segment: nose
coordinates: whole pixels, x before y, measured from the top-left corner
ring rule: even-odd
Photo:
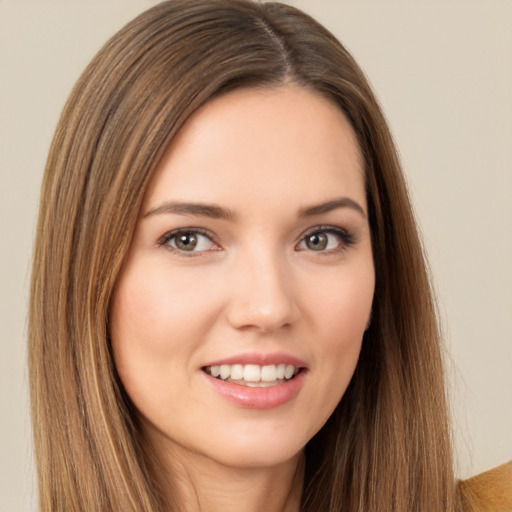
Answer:
[[[230,277],[231,281],[232,296],[227,313],[228,321],[233,328],[238,329],[259,331],[263,333],[270,333],[292,325],[297,319],[300,313],[293,287],[292,272],[285,260],[276,256],[272,257],[268,255],[254,255],[237,268]]]

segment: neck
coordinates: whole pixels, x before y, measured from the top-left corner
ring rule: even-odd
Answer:
[[[186,457],[174,455],[164,464],[167,469],[161,483],[161,488],[168,491],[167,501],[170,510],[184,512],[248,512],[298,512],[300,508],[305,463],[303,454],[298,454],[293,458],[278,465],[266,468],[245,468],[229,467],[199,455],[188,453]]]

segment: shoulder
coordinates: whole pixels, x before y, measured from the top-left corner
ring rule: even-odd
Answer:
[[[470,512],[512,512],[512,461],[509,462],[481,474],[459,482],[459,489],[465,511]]]

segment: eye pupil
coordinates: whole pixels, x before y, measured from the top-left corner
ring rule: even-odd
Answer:
[[[196,235],[192,233],[184,233],[177,236],[175,242],[177,248],[185,251],[189,251],[193,250],[196,246],[198,241]]]
[[[306,239],[306,244],[309,249],[317,251],[323,250],[327,247],[328,241],[328,236],[324,233],[316,233],[309,235]]]

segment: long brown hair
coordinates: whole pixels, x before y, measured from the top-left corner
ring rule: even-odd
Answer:
[[[365,335],[359,363],[349,387],[329,421],[306,447],[306,469],[302,511],[401,511],[430,512],[459,509],[453,472],[444,381],[436,314],[421,244],[391,135],[377,102],[360,68],[336,38],[307,15],[289,6],[245,0],[173,0],[149,9],[116,34],[93,59],[75,86],[61,116],[48,157],[42,192],[34,257],[29,324],[29,357],[32,412],[41,510],[163,511],[163,499],[152,475],[153,459],[142,440],[130,403],[118,379],[110,350],[108,331],[109,303],[114,285],[129,246],[147,184],[164,150],[190,114],[214,97],[239,87],[272,86],[292,81],[321,94],[338,104],[352,124],[365,159],[366,182],[376,275],[376,285],[371,324]]]

